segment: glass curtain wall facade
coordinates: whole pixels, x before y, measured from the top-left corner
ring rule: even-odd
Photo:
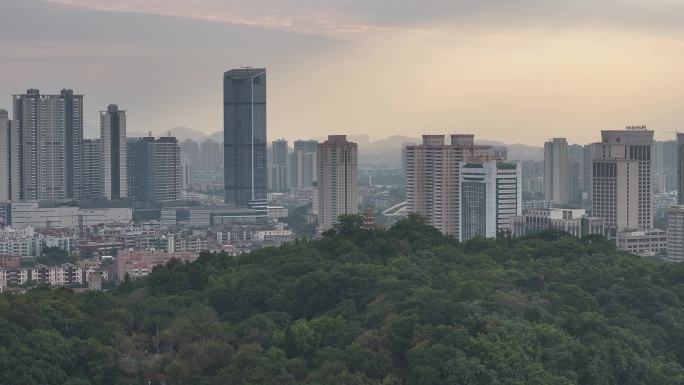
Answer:
[[[242,206],[248,206],[251,201],[265,200],[267,196],[267,152],[266,95],[266,68],[241,68],[224,72],[224,173],[225,199],[226,203]]]

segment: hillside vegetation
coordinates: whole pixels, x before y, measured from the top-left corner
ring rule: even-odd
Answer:
[[[125,283],[115,291],[75,294],[67,290],[38,289],[24,295],[0,296],[0,384],[124,384],[261,385],[284,384],[329,385],[447,385],[650,384],[655,385],[684,384],[684,267],[641,259],[620,253],[603,238],[576,239],[559,233],[544,233],[519,239],[475,240],[462,244],[443,236],[414,216],[387,230],[360,231],[358,217],[348,217],[322,239],[297,241],[278,248],[267,248],[235,258],[220,254],[205,254],[191,265],[173,262],[142,281]]]

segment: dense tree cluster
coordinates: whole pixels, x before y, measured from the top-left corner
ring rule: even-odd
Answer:
[[[280,219],[287,224],[289,229],[299,238],[315,238],[316,234],[316,226],[307,222],[307,213],[311,206],[312,205],[300,206],[293,206],[287,206],[289,213],[288,217]]]
[[[443,236],[414,216],[387,230],[362,231],[357,217],[348,217],[320,240],[297,241],[278,248],[267,248],[235,258],[220,254],[205,254],[191,265],[175,262],[154,271],[147,280],[128,282],[112,292],[75,294],[67,290],[38,289],[24,295],[0,296],[0,384],[118,384],[269,385],[273,384],[334,385],[445,385],[650,384],[655,385],[684,384],[684,265],[667,264],[624,255],[602,238],[577,239],[558,233],[544,233],[519,239],[475,240],[462,244]]]

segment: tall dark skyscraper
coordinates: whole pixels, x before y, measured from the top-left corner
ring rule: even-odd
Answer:
[[[267,149],[266,94],[266,68],[241,68],[230,70],[224,73],[224,170],[225,202],[241,206],[247,206],[251,200],[267,200]]]
[[[136,139],[129,139],[127,144],[128,174],[128,196],[136,202],[165,202],[178,200],[180,196],[182,179],[181,152],[177,139],[173,137],[163,137],[156,139],[152,137],[145,137]]]
[[[114,104],[110,104],[106,111],[100,111],[100,118],[104,175],[104,194],[106,198],[115,200],[127,197],[128,190],[127,163],[126,126],[126,114],[124,110],[119,110],[118,106]]]
[[[155,137],[144,137],[135,139],[128,139],[127,146],[128,178],[128,196],[136,202],[149,202],[154,201],[154,175],[155,163],[154,159]]]

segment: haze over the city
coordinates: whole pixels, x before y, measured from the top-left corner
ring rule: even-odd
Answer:
[[[552,136],[562,136],[573,142],[585,143],[598,140],[598,129],[619,129],[632,124],[647,124],[662,140],[683,127],[684,73],[680,68],[684,57],[684,3],[666,0],[580,1],[353,1],[316,2],[299,0],[236,1],[76,0],[3,0],[0,15],[0,96],[0,108],[11,109],[11,96],[32,87],[48,93],[68,87],[86,95],[85,116],[89,136],[97,134],[97,111],[113,101],[129,111],[129,132],[159,132],[179,125],[210,133],[222,130],[221,76],[224,70],[240,66],[262,66],[269,69],[269,138],[321,137],[330,132],[368,134],[377,139],[395,134],[415,137],[425,132],[470,132],[479,138],[538,145]]]

